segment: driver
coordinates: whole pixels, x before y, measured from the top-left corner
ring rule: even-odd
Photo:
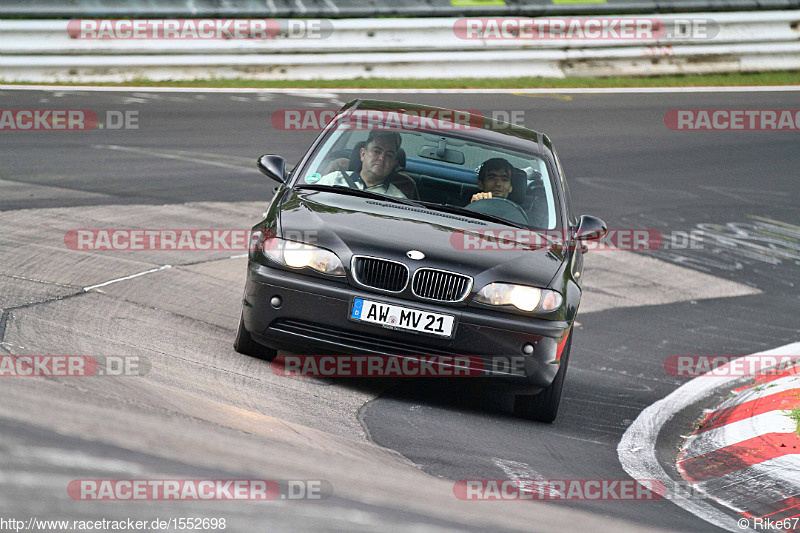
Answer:
[[[480,191],[472,196],[470,203],[478,200],[496,198],[507,198],[513,189],[511,180],[513,168],[510,162],[503,158],[492,158],[484,162],[480,167],[478,178],[478,187]]]
[[[369,135],[365,147],[361,148],[360,156],[362,164],[359,172],[350,173],[343,171],[332,172],[323,176],[318,183],[324,185],[334,185],[347,186],[375,192],[398,198],[406,198],[405,194],[394,185],[385,180],[394,171],[397,164],[397,155],[402,140],[400,135],[397,131],[372,130]]]

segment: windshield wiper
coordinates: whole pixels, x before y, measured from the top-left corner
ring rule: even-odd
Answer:
[[[479,212],[467,209],[463,207],[449,205],[432,202],[419,201],[418,203],[434,210],[442,211],[466,216],[503,224],[523,229],[529,229],[525,225],[514,222],[498,216]]]
[[[296,190],[313,190],[334,192],[356,196],[367,198],[382,200],[386,200],[406,205],[418,206],[422,203],[404,198],[395,197],[361,189],[356,189],[345,186],[337,185],[323,185],[308,184],[295,187]]]

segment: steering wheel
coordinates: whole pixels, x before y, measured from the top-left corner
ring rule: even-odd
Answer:
[[[316,172],[325,175],[329,173],[338,171],[343,172],[348,170],[350,151],[348,150],[338,150],[327,154],[319,168]]]
[[[526,213],[522,207],[516,203],[506,198],[497,197],[478,200],[469,204],[466,209],[503,218],[513,222],[527,226],[530,224]]]

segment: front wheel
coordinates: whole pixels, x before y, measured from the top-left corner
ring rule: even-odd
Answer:
[[[255,341],[245,327],[242,316],[240,318],[236,338],[233,345],[235,350],[242,354],[258,358],[268,361],[272,361],[277,355],[277,350],[264,346]]]
[[[555,378],[550,385],[535,395],[516,395],[514,403],[514,414],[519,417],[540,422],[551,423],[556,419],[560,403],[562,390],[567,368],[572,341],[572,331],[562,354],[560,366]]]

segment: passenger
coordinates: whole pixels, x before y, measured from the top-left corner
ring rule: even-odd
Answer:
[[[507,198],[513,189],[512,184],[513,167],[510,162],[503,158],[493,158],[484,162],[480,168],[478,178],[478,187],[480,191],[472,196],[470,203],[478,200],[496,198]]]
[[[392,184],[386,181],[395,169],[397,164],[397,154],[402,141],[400,133],[393,131],[372,130],[369,135],[365,147],[361,149],[360,156],[362,164],[359,172],[338,171],[327,174],[320,179],[318,183],[324,185],[333,185],[346,186],[379,193],[398,198],[406,198],[405,194]]]

